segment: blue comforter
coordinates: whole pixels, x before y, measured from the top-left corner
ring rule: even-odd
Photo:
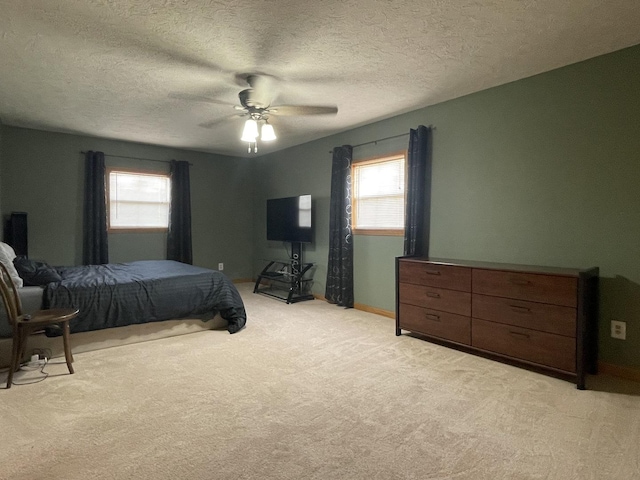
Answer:
[[[69,322],[72,333],[150,322],[183,318],[198,315],[219,313],[229,324],[228,329],[230,333],[235,333],[245,326],[246,316],[243,302],[235,286],[230,279],[220,272],[172,261],[139,261],[128,263],[55,268],[62,278],[62,282],[47,284],[44,293],[44,308],[78,308],[80,312],[77,318]]]

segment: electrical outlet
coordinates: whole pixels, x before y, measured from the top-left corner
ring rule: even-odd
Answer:
[[[218,269],[219,271],[223,271],[224,269],[224,262],[223,264],[222,262],[218,264]]]
[[[614,338],[624,340],[626,339],[626,322],[619,321],[611,321],[611,337]]]

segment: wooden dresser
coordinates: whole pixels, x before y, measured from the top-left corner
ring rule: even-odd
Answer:
[[[585,389],[585,373],[596,373],[598,328],[597,324],[598,268],[582,269],[570,269],[413,257],[397,257],[396,262],[396,336],[404,329],[443,343],[522,365],[526,365],[576,381],[578,389]]]

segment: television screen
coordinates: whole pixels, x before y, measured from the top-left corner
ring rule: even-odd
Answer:
[[[312,243],[312,206],[311,195],[301,195],[301,196],[272,199],[267,199],[267,240],[293,242]]]

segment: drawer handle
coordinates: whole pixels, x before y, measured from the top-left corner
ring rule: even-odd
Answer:
[[[425,317],[432,320],[440,322],[440,316],[435,314],[425,313]]]
[[[431,275],[441,275],[440,271],[430,270],[425,270],[425,273]]]
[[[515,278],[510,278],[510,283],[517,285],[524,286],[529,285],[532,283],[528,280],[521,279]]]
[[[531,309],[527,307],[516,305],[510,305],[513,311],[521,313],[531,313]]]
[[[518,336],[523,337],[529,339],[530,337],[530,335],[525,333],[512,331],[509,331],[509,333],[515,336]]]
[[[427,291],[426,296],[433,298],[439,298],[441,297],[439,293],[428,292]]]

